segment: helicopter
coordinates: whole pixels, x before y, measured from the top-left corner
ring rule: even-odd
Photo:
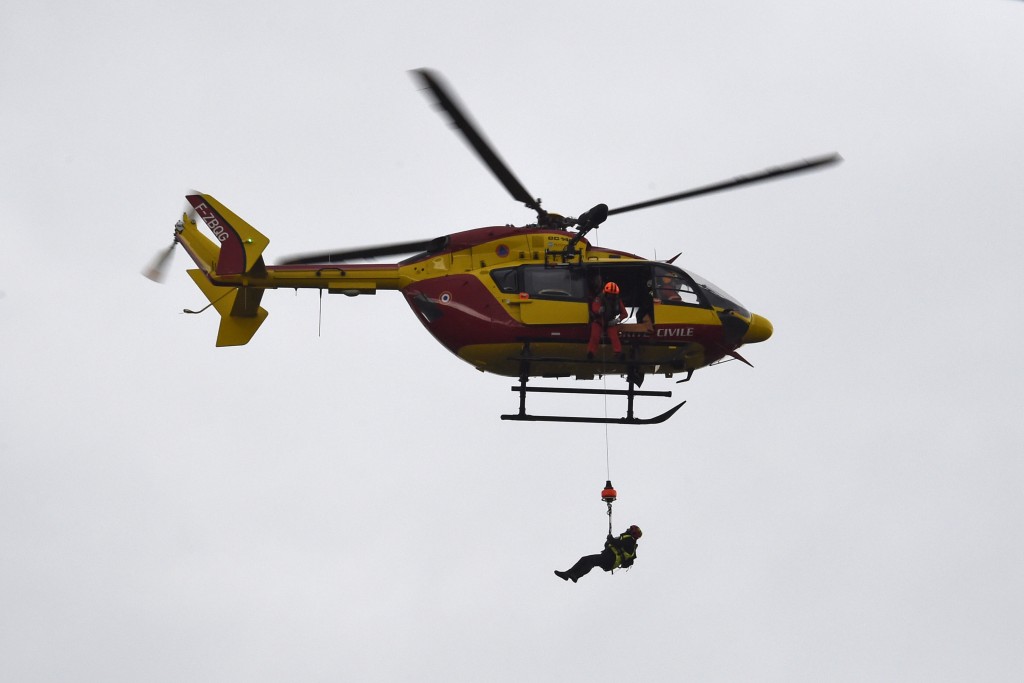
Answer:
[[[268,266],[262,255],[270,240],[211,195],[192,191],[186,197],[186,209],[175,226],[172,245],[143,273],[159,282],[176,244],[184,248],[197,267],[186,271],[221,317],[216,346],[247,345],[269,314],[260,304],[269,289],[312,289],[350,296],[373,295],[382,290],[398,290],[429,333],[448,350],[478,370],[518,379],[519,411],[501,416],[505,420],[638,424],[657,424],[669,419],[685,402],[647,420],[634,415],[635,396],[671,397],[671,392],[638,390],[647,375],[682,376],[677,382],[687,382],[695,370],[732,359],[750,363],[737,352],[742,346],[766,341],[773,333],[772,323],[708,280],[667,260],[650,260],[628,252],[590,244],[586,236],[612,216],[824,167],[842,161],[837,152],[802,160],[666,196],[614,208],[600,203],[574,218],[546,211],[513,174],[435,71],[421,68],[410,73],[512,198],[536,212],[534,224],[481,227],[427,239],[298,255]],[[622,418],[528,414],[526,396],[533,392],[627,396],[627,412]],[[607,283],[616,283],[629,316],[617,325],[623,352],[613,354],[604,343],[596,354],[588,352],[592,302]],[[573,378],[587,381],[608,375],[625,376],[627,389],[529,386],[532,378]],[[390,264],[364,261],[401,255],[406,258]],[[212,238],[200,231],[200,219]]]

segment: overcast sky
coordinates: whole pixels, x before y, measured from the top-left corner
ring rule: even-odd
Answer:
[[[0,669],[10,681],[560,681],[1021,681],[1024,677],[1024,542],[1021,308],[1024,196],[1024,3],[1009,0],[644,2],[99,2],[62,3],[8,1],[0,27]],[[824,152],[840,151],[844,164],[818,173],[610,218],[593,237],[601,245],[679,262],[716,282],[775,325],[774,338],[744,351],[755,369],[733,362],[698,372],[689,384],[650,380],[688,404],[663,426],[582,426],[501,422],[518,404],[508,379],[478,373],[434,342],[397,293],[320,300],[313,291],[267,293],[268,321],[247,347],[215,349],[216,315],[181,315],[204,304],[180,251],[162,288],[138,272],[169,241],[188,187],[212,194],[271,238],[267,260],[298,252],[426,238],[475,227],[529,222],[533,213],[515,203],[430,106],[406,72],[424,66],[441,72],[526,187],[554,211],[574,216],[599,202],[619,206]],[[645,529],[634,569],[565,584],[551,573],[600,548],[608,524],[599,494],[608,473],[619,491],[614,524]],[[599,400],[537,398],[536,412],[602,413]],[[650,398],[641,415],[668,407]]]

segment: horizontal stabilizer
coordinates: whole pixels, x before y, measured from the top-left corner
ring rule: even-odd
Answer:
[[[268,316],[268,312],[260,306],[263,290],[245,287],[222,287],[213,284],[200,269],[189,269],[188,273],[220,315],[221,319],[216,346],[237,346],[247,344]]]

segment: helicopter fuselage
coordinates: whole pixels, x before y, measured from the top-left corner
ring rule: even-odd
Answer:
[[[590,328],[590,304],[605,282],[617,282],[632,322],[623,321],[619,328],[629,360],[645,374],[691,371],[733,354],[742,344],[765,340],[772,332],[768,320],[751,313],[712,285],[675,266],[616,250],[594,247],[584,239],[577,242],[569,259],[562,250],[574,235],[566,231],[500,226],[464,231],[447,236],[441,249],[413,256],[397,264],[320,264],[311,272],[310,266],[267,266],[267,287],[314,287],[348,295],[369,294],[381,289],[398,289],[427,330],[451,352],[480,370],[506,376],[574,376],[584,379],[599,374],[625,372],[626,366],[604,344],[594,360],[586,357]]]

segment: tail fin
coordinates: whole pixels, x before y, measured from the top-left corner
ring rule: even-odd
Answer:
[[[266,274],[261,255],[270,240],[211,196],[202,194],[192,194],[185,198],[203,220],[221,245],[215,268],[217,275]]]
[[[194,281],[221,316],[216,346],[234,346],[247,344],[269,314],[260,305],[264,289],[256,287],[246,287],[247,276],[262,278],[268,274],[261,254],[269,243],[269,239],[212,197],[204,194],[190,194],[186,199],[213,234],[218,242],[213,242],[199,231],[195,221],[184,215],[176,237],[200,268],[187,271]],[[215,284],[222,278],[239,284]]]

